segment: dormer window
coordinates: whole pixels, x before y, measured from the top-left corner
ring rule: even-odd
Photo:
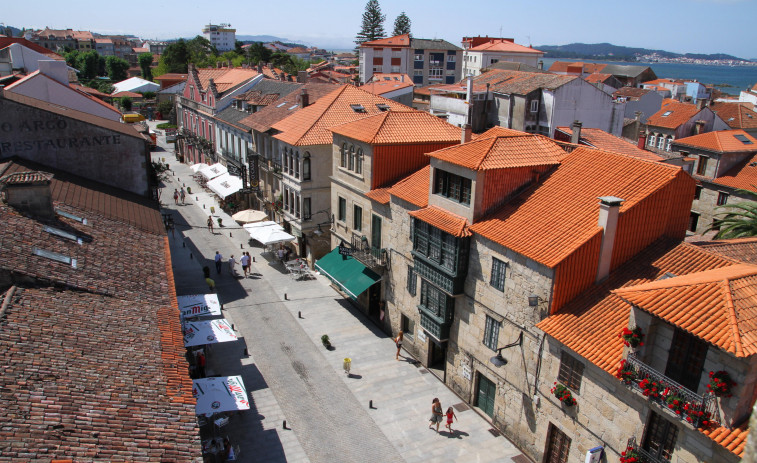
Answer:
[[[472,182],[470,179],[454,174],[439,169],[435,169],[434,193],[445,197],[449,199],[466,205],[470,205],[471,196]]]
[[[661,117],[667,117],[672,114],[672,111],[667,111],[661,115],[663,116]]]
[[[365,113],[367,112],[365,108],[362,104],[351,104],[350,106],[354,112],[359,113]]]

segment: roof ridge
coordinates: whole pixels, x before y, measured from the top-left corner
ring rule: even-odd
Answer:
[[[496,136],[498,137],[487,138],[481,141],[490,141],[489,146],[486,151],[486,154],[483,156],[481,158],[477,164],[475,170],[479,170],[481,166],[485,161],[497,142],[498,142],[500,138],[504,138],[506,137],[502,137]],[[459,145],[454,145],[457,146],[461,146]]]
[[[741,337],[738,327],[738,319],[733,301],[731,289],[731,279],[725,279],[720,284],[724,292],[725,301],[725,305],[728,312],[728,322],[730,326],[734,340],[734,346],[737,356],[745,357]]]
[[[386,123],[391,111],[387,111],[385,112],[380,114],[380,116],[383,116],[383,119],[381,120],[372,136],[371,141],[368,143],[372,144],[376,143],[377,138],[379,133]],[[360,118],[362,119],[357,119],[359,120],[368,119],[366,118]],[[372,116],[367,116],[370,117]]]

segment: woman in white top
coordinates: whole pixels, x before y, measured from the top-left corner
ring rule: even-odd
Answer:
[[[231,275],[234,276],[236,275],[235,270],[236,261],[234,257],[234,255],[231,255],[228,261],[229,266]]]

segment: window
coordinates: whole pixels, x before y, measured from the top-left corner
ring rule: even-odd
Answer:
[[[701,196],[702,188],[704,188],[700,185],[697,185],[695,191],[694,199],[697,200],[699,200]]]
[[[648,146],[653,147],[655,146],[656,139],[655,135],[650,135],[648,141]]]
[[[666,139],[665,148],[666,151],[670,152],[671,150],[671,144],[673,139],[674,138],[670,137]]]
[[[354,205],[353,208],[353,229],[357,231],[361,231],[362,229],[362,209],[359,205]]]
[[[345,222],[346,218],[346,199],[341,197],[338,197],[338,220],[342,222]]]
[[[408,293],[412,296],[416,296],[417,286],[417,276],[412,266],[408,266],[407,281],[407,289]]]
[[[703,155],[699,155],[699,159],[696,173],[699,175],[705,175],[707,167],[708,157]]]
[[[424,59],[424,57],[422,53],[418,54],[416,53],[414,56],[414,60],[417,61],[423,61]]]
[[[652,456],[664,461],[668,461],[671,459],[677,437],[678,428],[672,423],[653,411],[650,411],[650,416],[646,428],[645,426],[642,448],[652,454]]]
[[[561,361],[558,376],[558,381],[567,387],[571,389],[574,393],[578,393],[580,388],[584,368],[583,364],[572,356],[563,351],[561,357]]]
[[[414,73],[413,75],[417,77],[422,77],[423,75],[423,70],[414,70],[413,73]]]
[[[729,196],[729,194],[724,192],[719,192],[718,195],[717,202],[717,206],[722,206],[726,204]]]
[[[661,150],[662,149],[663,149],[665,141],[665,137],[664,136],[660,136],[658,139],[658,141],[657,148]]]
[[[429,79],[441,79],[443,75],[443,69],[441,68],[430,68],[429,71]]]
[[[401,328],[404,333],[404,336],[407,338],[413,339],[414,329],[415,324],[414,320],[408,317],[403,314],[401,317]]]
[[[300,165],[299,152],[296,152],[294,156],[294,163],[293,161],[294,167],[294,174],[295,178],[299,178],[300,172]]]
[[[341,157],[340,166],[344,168],[345,167],[347,166],[347,142],[343,143],[340,151]]]
[[[698,224],[698,222],[700,214],[699,214],[695,212],[691,212],[689,222],[688,230],[692,232],[696,232]]]
[[[456,60],[456,55],[447,55],[447,61],[450,62],[455,62]]]
[[[311,180],[311,164],[310,153],[306,151],[304,155],[302,169],[302,180]]]
[[[471,180],[439,169],[435,169],[436,179],[434,193],[464,204],[469,205],[471,197]]]
[[[500,322],[499,322],[488,315],[486,315],[486,320],[483,344],[489,348],[496,351],[497,347],[499,330],[500,328]]]
[[[490,282],[491,285],[500,291],[504,292],[505,274],[506,269],[507,265],[506,263],[495,258],[492,258],[492,268]]]
[[[545,463],[567,463],[571,441],[569,437],[550,422],[549,427],[544,460]]]
[[[303,219],[306,220],[310,220],[311,218],[311,198],[307,197],[309,198],[303,198],[302,203],[303,203],[302,208]]]
[[[421,278],[421,289],[420,304],[425,307],[427,311],[440,318],[446,315],[447,301],[447,296],[438,288],[429,283],[425,280]]]
[[[349,149],[348,158],[348,167],[347,167],[350,171],[354,170],[355,156],[355,149],[353,145],[351,145]]]
[[[300,204],[300,195],[296,193],[294,201],[295,209],[295,214],[297,218],[300,218],[301,207]]]
[[[672,343],[669,351],[668,360],[665,371],[665,375],[690,390],[696,393],[701,379],[705,359],[708,348],[707,343],[692,335],[680,329],[676,328],[673,337]]]
[[[401,66],[397,65],[392,65],[391,68],[391,72],[394,73],[400,73],[401,71]]]

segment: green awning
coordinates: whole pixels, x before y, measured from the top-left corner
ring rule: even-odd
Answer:
[[[339,247],[337,247],[316,262],[315,267],[325,274],[330,280],[337,284],[347,293],[352,297],[356,298],[371,286],[380,280],[381,276],[369,269],[363,264],[351,256],[344,256],[339,253]]]

